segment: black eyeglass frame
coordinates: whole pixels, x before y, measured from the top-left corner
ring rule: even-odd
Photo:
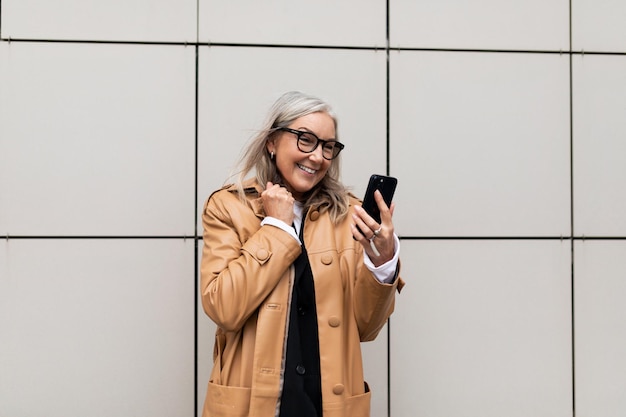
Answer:
[[[338,141],[334,140],[323,140],[317,137],[314,133],[307,131],[302,131],[289,128],[285,127],[281,127],[276,129],[279,131],[283,131],[291,133],[297,135],[297,146],[300,151],[304,153],[311,153],[315,151],[321,142],[323,148],[325,144],[333,144],[333,155],[330,159],[324,155],[324,151],[322,151],[322,155],[324,159],[328,160],[332,160],[336,158],[345,147],[345,145]],[[302,150],[300,146],[301,136],[305,134],[314,137],[317,141],[313,147],[310,151]]]

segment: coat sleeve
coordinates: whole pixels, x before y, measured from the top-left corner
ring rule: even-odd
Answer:
[[[201,263],[201,275],[200,290],[203,308],[206,313],[218,326],[227,331],[236,331],[242,328],[247,319],[253,314],[268,295],[275,287],[291,265],[301,252],[301,246],[285,231],[270,225],[260,227],[260,220],[253,211],[229,191],[223,190],[215,193],[208,199],[202,215],[203,229],[203,249]]]
[[[399,259],[393,283],[389,284],[382,283],[376,279],[373,273],[365,266],[363,258],[363,250],[361,245],[357,243],[355,246],[355,272],[353,308],[359,331],[360,338],[362,342],[374,340],[394,310],[396,292],[400,292],[405,283],[399,276],[401,262]]]
[[[358,272],[354,290],[354,311],[359,331],[360,338],[362,342],[374,340],[394,310],[396,291],[399,291],[404,281],[398,276],[392,284],[388,284],[380,283],[366,267],[363,265],[357,268]],[[399,270],[400,264],[397,265]]]

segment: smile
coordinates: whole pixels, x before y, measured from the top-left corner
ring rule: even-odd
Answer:
[[[300,164],[297,164],[298,167],[302,170],[310,174],[314,174],[318,171],[304,166]]]

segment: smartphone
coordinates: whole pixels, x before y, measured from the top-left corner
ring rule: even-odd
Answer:
[[[368,185],[362,205],[363,208],[379,225],[381,221],[379,208],[374,198],[374,192],[379,189],[387,206],[390,206],[397,184],[397,178],[388,176],[374,174],[370,177]]]

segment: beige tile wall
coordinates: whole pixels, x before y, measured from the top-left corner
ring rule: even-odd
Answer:
[[[373,416],[409,417],[622,416],[626,411],[623,388],[626,308],[622,302],[624,269],[626,152],[626,86],[626,4],[585,0],[508,2],[441,0],[437,2],[373,1],[270,2],[170,1],[0,0],[0,414],[62,416],[193,416],[200,410],[211,364],[213,326],[197,305],[196,274],[201,233],[199,211],[210,192],[225,182],[240,151],[278,94],[294,88],[316,94],[333,104],[340,118],[339,133],[345,145],[342,179],[360,196],[370,173],[389,173],[399,178],[395,227],[402,240],[403,275],[408,284],[398,300],[396,313],[377,341],[364,346],[367,377],[373,389]]]

